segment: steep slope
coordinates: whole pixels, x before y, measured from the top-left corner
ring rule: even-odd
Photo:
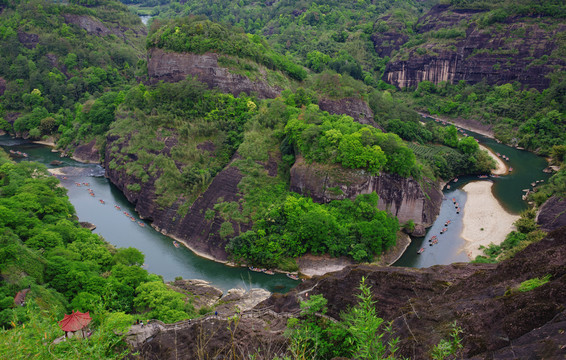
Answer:
[[[320,293],[328,300],[328,317],[339,319],[340,313],[356,302],[357,287],[363,276],[371,287],[379,316],[393,323],[394,336],[400,337],[400,355],[413,359],[428,359],[433,346],[446,339],[454,321],[464,330],[461,336],[463,348],[459,358],[472,359],[499,358],[537,358],[558,359],[566,356],[566,334],[563,330],[566,325],[566,229],[562,228],[522,251],[512,259],[498,264],[456,264],[420,269],[415,269],[361,265],[348,267],[342,271],[311,279],[285,295],[275,294],[251,311],[242,313],[240,319],[233,322],[227,320],[228,313],[218,318],[208,318],[196,323],[185,322],[156,330],[151,342],[140,341],[136,347],[145,358],[173,359],[175,353],[194,354],[197,350],[226,355],[235,348],[246,354],[253,353],[267,341],[281,354],[289,351],[282,336],[285,326],[281,320],[296,315],[299,310],[299,302]],[[542,286],[523,292],[518,290],[519,285],[526,280],[546,275],[550,274],[550,281]],[[207,338],[200,335],[206,330]]]
[[[405,178],[395,174],[382,173],[378,176],[373,176],[365,171],[348,169],[340,167],[326,166],[314,163],[308,164],[301,158],[296,161],[291,170],[291,176],[290,187],[292,191],[312,197],[316,202],[328,202],[332,200],[348,198],[354,199],[361,194],[376,192],[379,196],[379,202],[378,207],[382,210],[386,210],[398,218],[401,224],[413,219],[416,226],[413,235],[418,236],[424,236],[425,228],[431,226],[438,215],[442,201],[443,196],[434,183],[425,183],[425,188],[412,178]]]
[[[550,86],[550,79],[547,75],[566,66],[564,58],[565,44],[563,36],[566,27],[559,15],[550,12],[538,13],[534,16],[505,6],[501,9],[492,10],[473,3],[465,7],[454,5],[437,5],[415,23],[416,34],[411,37],[399,37],[394,41],[395,47],[394,55],[385,70],[384,80],[398,87],[415,87],[423,81],[456,83],[463,80],[470,84],[486,81],[486,83],[499,85],[518,81],[526,87],[542,90]],[[388,33],[376,33],[372,38],[377,51],[382,52],[391,47],[392,35]]]

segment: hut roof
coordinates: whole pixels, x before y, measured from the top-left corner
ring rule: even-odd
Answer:
[[[66,314],[63,319],[64,320],[59,321],[59,324],[64,332],[72,332],[77,331],[83,328],[90,323],[91,319],[89,312],[83,313],[76,311],[69,315]]]
[[[15,304],[23,307],[25,300],[27,293],[31,290],[28,288],[17,293],[14,299]]]

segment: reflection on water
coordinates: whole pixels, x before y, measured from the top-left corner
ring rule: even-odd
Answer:
[[[532,153],[514,148],[498,143],[494,140],[470,131],[465,131],[470,135],[478,139],[480,143],[491,149],[495,153],[505,154],[510,159],[505,163],[514,169],[509,175],[481,180],[476,176],[468,176],[460,177],[457,183],[450,182],[451,190],[444,189],[443,193],[446,200],[443,202],[438,219],[423,238],[412,238],[412,243],[400,259],[394,264],[395,266],[424,267],[440,264],[449,264],[454,262],[469,261],[467,256],[461,249],[465,246],[465,241],[460,235],[463,227],[461,216],[455,216],[454,208],[451,198],[455,198],[463,211],[466,199],[466,193],[460,189],[471,181],[491,181],[495,184],[492,189],[494,195],[505,209],[512,213],[517,214],[528,208],[528,204],[522,199],[523,189],[532,188],[531,184],[538,180],[547,181],[551,176],[541,171],[547,166],[546,160]],[[447,219],[452,221],[446,234],[439,235],[439,231],[443,228]],[[438,244],[429,247],[429,239],[435,235],[439,238]],[[416,253],[422,246],[426,250],[421,254]]]
[[[188,279],[205,279],[224,291],[235,287],[246,288],[263,288],[273,292],[287,292],[299,283],[280,274],[270,275],[250,271],[242,267],[231,267],[199,257],[184,247],[175,248],[171,239],[153,230],[149,223],[139,219],[134,210],[134,206],[130,204],[119,190],[103,177],[103,169],[98,165],[81,164],[67,158],[60,158],[59,154],[51,151],[48,147],[0,135],[0,146],[8,153],[10,149],[27,153],[29,158],[15,157],[15,161],[38,161],[51,168],[69,166],[85,168],[86,171],[77,171],[75,175],[59,176],[61,182],[68,190],[69,199],[75,208],[80,220],[90,222],[96,225],[94,232],[101,235],[110,243],[118,247],[135,247],[145,254],[145,268],[150,272],[161,275],[167,282],[179,276]],[[61,161],[61,165],[52,165],[53,160]],[[124,211],[133,216],[134,221],[125,215]],[[119,211],[115,206],[121,207]]]

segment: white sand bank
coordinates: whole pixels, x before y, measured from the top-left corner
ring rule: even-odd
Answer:
[[[492,189],[493,183],[486,181],[468,183],[462,189],[468,194],[463,213],[463,224],[462,237],[467,241],[464,249],[469,257],[473,259],[478,255],[482,255],[484,253],[478,248],[482,245],[487,247],[491,243],[498,245],[505,240],[506,235],[515,229],[513,224],[520,216],[508,213],[499,203],[492,193]]]
[[[496,169],[492,170],[491,174],[498,175],[502,175],[507,174],[508,170],[507,166],[501,158],[500,158],[488,148],[482,145],[479,145],[480,149],[482,150],[486,150],[491,157],[496,161],[497,165]]]

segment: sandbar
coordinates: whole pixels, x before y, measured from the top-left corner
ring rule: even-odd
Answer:
[[[482,245],[486,247],[491,243],[498,245],[502,243],[505,239],[507,234],[515,229],[514,223],[520,216],[508,213],[500,204],[494,196],[492,192],[493,183],[489,181],[470,182],[462,188],[467,194],[467,199],[464,207],[463,216],[463,228],[461,236],[467,241],[464,248],[468,256],[472,259],[479,255],[483,255],[483,251],[478,248]]]
[[[495,175],[504,175],[508,173],[507,165],[505,164],[501,158],[500,158],[488,148],[482,145],[479,145],[480,149],[483,150],[487,151],[490,156],[491,157],[495,160],[497,165],[496,169],[492,170],[491,173]]]

